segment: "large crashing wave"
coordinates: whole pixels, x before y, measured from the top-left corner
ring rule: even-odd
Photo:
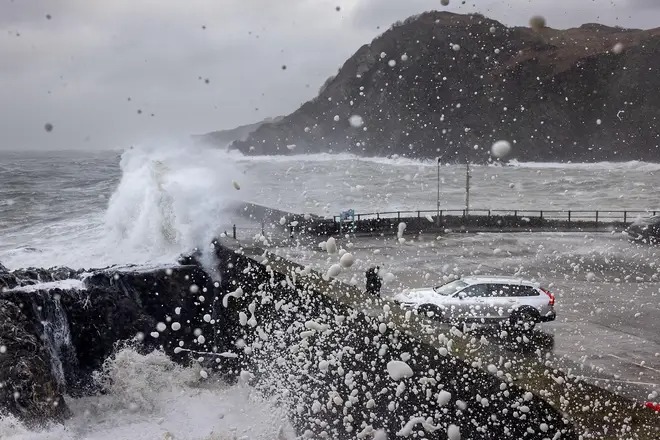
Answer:
[[[234,160],[224,151],[196,145],[177,144],[145,145],[127,150],[123,153],[120,165],[122,173],[121,181],[111,198],[105,216],[106,237],[108,241],[114,243],[125,252],[140,256],[139,262],[165,256],[175,256],[196,247],[204,247],[228,225],[223,221],[227,210],[234,200],[240,198],[233,181],[241,181],[242,174]],[[240,196],[246,196],[246,185],[242,185]]]

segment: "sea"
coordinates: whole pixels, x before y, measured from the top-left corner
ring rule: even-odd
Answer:
[[[237,201],[248,201],[293,212],[332,217],[352,208],[356,214],[365,213],[428,210],[449,210],[465,208],[466,165],[399,158],[363,158],[347,154],[331,154],[247,157],[237,152],[190,144],[168,145],[144,145],[122,151],[0,152],[0,262],[9,268],[67,266],[75,268],[105,267],[114,264],[167,263],[194,247],[203,246],[212,238],[236,225],[239,231],[249,223],[229,208]],[[656,190],[660,177],[660,164],[643,162],[599,163],[514,163],[470,166],[470,208],[473,213],[479,210],[601,210],[631,210],[639,215],[660,211],[660,193]]]
[[[207,246],[211,239],[236,225],[239,233],[251,234],[253,225],[235,213],[235,202],[251,202],[293,212],[332,217],[352,208],[355,213],[461,209],[465,206],[466,165],[402,158],[366,158],[345,154],[331,154],[246,157],[241,153],[179,141],[167,144],[145,144],[121,151],[82,151],[0,152],[0,263],[10,268],[67,266],[86,269],[129,264],[145,265],[174,263],[179,255],[194,248]],[[31,430],[10,416],[0,414],[0,439],[286,439],[294,437],[285,415],[274,402],[266,401],[245,384],[228,385],[212,381],[199,385],[197,370],[175,366],[161,353],[142,355],[126,347],[107,362],[104,372],[111,386],[104,395],[66,399],[74,414],[66,423]],[[660,210],[660,164],[640,162],[602,163],[522,163],[516,161],[470,166],[470,210],[630,210],[643,215]]]

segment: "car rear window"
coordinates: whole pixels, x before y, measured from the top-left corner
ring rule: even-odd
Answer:
[[[497,297],[516,297],[535,296],[539,295],[538,291],[532,286],[521,285],[499,284],[490,284],[489,287],[491,294],[490,296]]]

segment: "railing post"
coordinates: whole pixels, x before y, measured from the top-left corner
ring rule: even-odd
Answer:
[[[514,210],[514,218],[517,219],[518,215],[518,211],[516,210]]]
[[[570,225],[571,219],[571,212],[569,209],[568,214],[568,222]]]
[[[596,211],[596,213],[595,220],[597,224],[599,220],[599,211]]]
[[[626,223],[627,223],[627,211],[624,211],[624,218],[623,222]]]
[[[418,217],[419,219],[421,216],[421,214],[419,210],[417,211]]]
[[[488,218],[492,217],[491,216],[491,211],[489,208],[488,213]]]
[[[397,219],[400,220],[400,211],[397,211]]]
[[[234,223],[233,228],[233,239],[236,239],[237,237],[236,229],[236,225]]]
[[[541,209],[540,214],[540,219],[543,220],[543,212]]]

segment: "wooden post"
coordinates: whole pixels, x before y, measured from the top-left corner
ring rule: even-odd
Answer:
[[[627,211],[624,211],[624,221],[622,222],[627,223]]]
[[[571,218],[571,212],[569,209],[568,214],[568,222],[570,226]]]
[[[233,238],[236,239],[237,237],[236,229],[236,225],[234,223],[233,228]]]
[[[596,218],[596,224],[598,223],[599,219],[599,211],[596,211],[596,215],[595,220]]]
[[[540,219],[543,220],[543,212],[541,209],[540,214]]]

